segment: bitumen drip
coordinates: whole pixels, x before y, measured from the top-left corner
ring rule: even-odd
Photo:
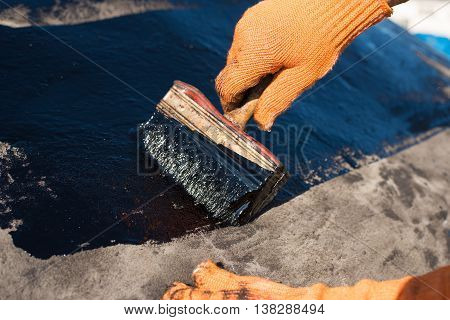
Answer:
[[[11,233],[15,245],[40,258],[121,243],[166,242],[193,232],[206,231],[216,227],[216,222],[208,218],[208,210],[167,175],[149,173],[137,128],[149,120],[155,110],[155,106],[177,79],[195,85],[219,108],[219,103],[214,87],[214,79],[223,67],[237,20],[254,1],[224,1],[189,1],[193,8],[153,11],[106,20],[74,25],[47,27],[55,37],[36,27],[16,28],[0,27],[2,46],[0,53],[0,142],[9,148],[0,162],[0,227],[15,229]],[[441,72],[450,66],[448,59],[388,20],[367,31],[346,49],[331,72],[294,103],[293,107],[281,116],[270,133],[263,133],[250,124],[249,133],[268,147],[285,165],[292,177],[271,205],[279,205],[319,184],[408,147],[450,125],[449,78]],[[206,179],[207,188],[220,188],[223,199],[230,202],[241,191],[232,184],[214,185]],[[64,45],[54,37],[63,39],[70,47]],[[76,52],[89,56],[90,62]]]

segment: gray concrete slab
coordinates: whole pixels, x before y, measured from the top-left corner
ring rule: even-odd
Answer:
[[[7,230],[0,230],[0,299],[126,299],[159,298],[170,283],[176,280],[190,282],[190,274],[197,264],[209,258],[222,263],[229,269],[238,273],[261,276],[295,286],[309,285],[319,281],[332,285],[350,285],[363,278],[389,279],[411,274],[418,275],[450,263],[448,214],[450,199],[450,160],[450,130],[448,130],[390,158],[382,160],[320,185],[284,204],[270,210],[254,222],[244,227],[223,229],[189,236],[166,244],[122,245],[81,252],[68,256],[55,256],[47,260],[40,260],[15,247]]]

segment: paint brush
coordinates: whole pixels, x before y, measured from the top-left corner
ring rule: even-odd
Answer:
[[[288,175],[283,165],[267,148],[243,131],[253,112],[258,98],[267,84],[268,79],[249,94],[244,105],[224,117],[198,89],[180,81],[176,82],[157,106],[157,110],[152,116],[149,121],[141,126],[143,144],[146,152],[157,162],[163,173],[170,176],[188,192],[198,204],[204,206],[210,217],[226,225],[240,225],[250,221],[270,202],[287,179]]]

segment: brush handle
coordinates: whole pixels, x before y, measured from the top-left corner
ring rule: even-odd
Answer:
[[[177,121],[191,130],[198,133],[207,138],[215,144],[224,146],[226,148],[267,170],[274,172],[283,167],[281,162],[272,154],[270,150],[250,136],[221,114],[211,102],[196,88],[180,81],[175,81],[173,86],[156,107],[158,111],[167,117]]]
[[[253,115],[257,104],[258,100],[264,91],[273,80],[273,76],[271,75],[262,79],[258,85],[250,89],[246,99],[244,99],[244,104],[240,107],[224,115],[230,121],[244,131],[247,124]]]

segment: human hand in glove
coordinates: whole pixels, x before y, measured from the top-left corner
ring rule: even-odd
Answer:
[[[392,10],[387,1],[398,3],[405,0],[265,0],[247,10],[236,26],[233,42],[227,58],[227,64],[216,79],[216,88],[221,100],[225,113],[234,118],[243,117],[238,113],[243,112],[242,104],[248,90],[258,85],[260,81],[268,75],[274,75],[272,82],[264,90],[251,109],[244,112],[253,114],[254,119],[261,129],[270,130],[276,118],[291,105],[293,101],[332,68],[343,49],[356,37],[368,28],[390,15]]]

